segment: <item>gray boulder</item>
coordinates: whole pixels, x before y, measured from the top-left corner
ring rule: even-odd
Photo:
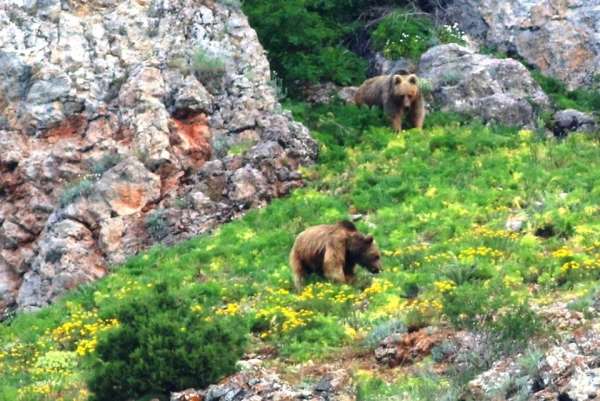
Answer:
[[[571,132],[583,132],[590,133],[596,131],[598,127],[593,116],[573,109],[565,109],[567,110],[562,110],[555,113],[553,118],[554,122],[553,133],[558,137],[563,137],[567,135]]]
[[[382,53],[378,52],[377,51],[369,61],[369,69],[372,76],[393,74],[400,73],[412,73],[418,68],[415,62],[407,58],[403,58],[392,60],[385,58]]]
[[[533,126],[539,111],[549,107],[549,100],[540,87],[532,78],[526,68],[518,61],[511,59],[498,59],[483,55],[456,44],[447,44],[431,48],[421,58],[418,69],[419,76],[431,82],[433,100],[442,110],[458,112],[480,117],[485,121],[491,121],[513,126]]]
[[[501,50],[517,54],[546,74],[561,79],[572,89],[591,83],[600,70],[600,0],[510,0],[506,1],[492,0],[454,0],[446,9],[449,18],[460,24],[461,28],[468,33],[477,37],[484,43],[496,47]]]

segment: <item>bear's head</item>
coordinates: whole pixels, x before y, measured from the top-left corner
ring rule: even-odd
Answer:
[[[396,99],[401,100],[403,107],[410,107],[419,95],[418,77],[414,74],[396,74],[391,76],[392,96]]]
[[[380,252],[376,243],[372,235],[364,235],[356,231],[350,238],[348,244],[348,250],[357,263],[364,267],[372,273],[379,273],[381,269]]]

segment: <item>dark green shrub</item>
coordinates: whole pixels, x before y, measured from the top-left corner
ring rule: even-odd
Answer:
[[[319,13],[329,5],[319,5],[317,1],[294,0],[275,1],[271,0],[249,0],[244,2],[244,11],[248,16],[252,25],[257,31],[263,46],[267,49],[272,67],[290,88],[296,88],[298,84],[307,82],[314,83],[326,78],[341,84],[347,84],[364,78],[364,72],[357,70],[356,66],[365,64],[357,56],[344,50],[340,45],[349,28],[330,19],[328,15]],[[334,67],[327,64],[332,62],[340,69],[333,72],[334,76],[330,75]]]
[[[96,400],[116,401],[134,399],[149,395],[162,395],[172,391],[193,387],[202,388],[235,371],[235,364],[242,355],[246,339],[246,331],[241,323],[234,318],[213,316],[208,318],[192,310],[190,301],[174,294],[163,284],[136,300],[120,306],[115,314],[120,323],[118,327],[100,338],[97,348],[97,359],[94,363],[88,385]]]
[[[267,51],[271,66],[283,80],[291,95],[300,95],[299,89],[306,83],[315,83],[321,81],[330,81],[343,85],[360,83],[365,77],[366,61],[349,50],[348,44],[354,34],[364,26],[364,21],[360,22],[359,17],[371,7],[390,5],[405,5],[409,2],[405,0],[334,0],[330,1],[314,0],[245,0],[243,6],[243,10],[249,18],[251,25],[257,31],[260,41]]]

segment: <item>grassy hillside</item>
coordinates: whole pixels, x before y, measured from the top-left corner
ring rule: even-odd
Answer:
[[[115,318],[121,305],[139,299],[164,282],[191,305],[190,309],[207,320],[234,317],[251,332],[250,350],[277,349],[276,365],[284,366],[303,361],[333,360],[346,353],[369,351],[391,328],[401,324],[414,328],[433,325],[482,331],[493,337],[498,353],[522,347],[532,336],[553,334],[532,311],[531,304],[584,297],[600,273],[600,151],[597,138],[575,134],[560,142],[531,131],[487,126],[446,114],[431,115],[424,130],[393,134],[379,112],[338,105],[314,108],[298,103],[289,105],[296,117],[309,125],[321,145],[320,163],[304,172],[308,186],[209,234],[171,248],[156,247],[130,260],[104,280],[78,290],[56,304],[35,314],[20,314],[0,327],[0,400],[85,400],[89,396],[84,382],[94,363],[97,341],[107,341],[104,333],[129,323]],[[374,235],[383,253],[383,272],[375,277],[361,270],[355,287],[314,281],[300,293],[293,292],[287,257],[295,235],[310,225],[333,222],[360,213],[359,228]],[[426,361],[390,386],[358,370],[359,398],[373,400],[372,393],[385,394],[410,388],[416,398],[462,384],[455,377],[434,381]],[[510,216],[525,220],[521,232],[506,231],[504,224]]]

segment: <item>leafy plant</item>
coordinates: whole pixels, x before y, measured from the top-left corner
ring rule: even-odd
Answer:
[[[397,333],[403,333],[407,331],[407,327],[401,320],[395,319],[390,319],[392,320],[385,321],[375,326],[369,333],[365,339],[364,343],[367,347],[372,348],[377,347],[382,340],[391,335]]]
[[[202,48],[198,48],[194,52],[191,65],[193,70],[202,82],[210,81],[208,82],[220,80],[226,71],[226,64],[224,58],[221,56],[214,54],[207,50]]]
[[[408,399],[418,401],[428,401],[432,400],[449,401],[455,401],[459,399],[459,390],[446,380],[442,380],[442,377],[425,369],[423,369],[413,376],[403,378],[391,383],[387,383],[378,377],[363,375],[359,376],[357,382],[356,387],[357,401],[399,401]]]
[[[81,197],[85,197],[90,196],[93,192],[94,184],[92,180],[86,178],[76,182],[64,189],[63,193],[60,196],[59,202],[62,209],[75,201]]]
[[[193,311],[191,302],[172,293],[165,284],[158,284],[149,293],[118,308],[116,317],[121,324],[101,338],[97,347],[98,360],[94,364],[88,384],[96,400],[125,400],[150,395],[168,394],[168,392],[192,387],[202,388],[235,370],[236,363],[242,355],[245,343],[245,332],[238,319],[227,317],[216,318],[203,316]]]
[[[458,23],[455,23],[451,25],[444,25],[437,27],[436,31],[436,35],[438,39],[441,43],[456,43],[461,45],[466,43],[465,37],[465,33],[460,30]]]
[[[532,70],[532,76],[540,85],[544,91],[551,99],[557,109],[567,109],[571,108],[583,111],[590,112],[596,111],[600,109],[600,89],[597,83],[590,88],[580,88],[573,90],[568,90],[566,84],[555,78],[543,74],[538,70]]]
[[[539,375],[540,371],[540,362],[544,356],[543,352],[533,347],[529,347],[524,353],[523,356],[519,359],[518,363],[524,374],[532,378],[534,378]]]
[[[117,153],[110,153],[104,155],[98,160],[94,162],[91,168],[91,172],[97,176],[101,175],[108,170],[116,165],[122,160],[122,156]]]

